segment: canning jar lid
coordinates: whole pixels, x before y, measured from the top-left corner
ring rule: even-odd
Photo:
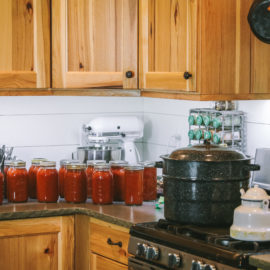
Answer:
[[[15,160],[5,160],[4,162],[4,166],[11,166],[14,161]]]
[[[98,164],[94,165],[94,170],[97,171],[106,171],[110,169],[110,168],[109,164]]]
[[[40,167],[55,167],[56,166],[56,162],[54,161],[44,161],[40,163]]]
[[[229,148],[222,146],[211,144],[208,142],[203,143],[205,144],[200,144],[187,147],[175,150],[169,155],[169,159],[173,160],[190,161],[204,161],[209,162],[230,161],[237,161],[246,160],[248,159],[246,155],[240,151],[235,149]]]
[[[100,164],[106,164],[106,160],[87,160],[87,166],[94,166]]]
[[[155,167],[155,162],[153,161],[145,161],[137,163],[145,168],[150,168]]]
[[[71,163],[66,165],[67,170],[82,170],[86,168],[86,165],[83,163]]]
[[[26,166],[26,162],[22,160],[14,160],[10,165],[14,167],[25,167]]]
[[[61,167],[67,165],[67,164],[76,163],[80,163],[80,161],[78,160],[67,159],[63,159],[61,160],[60,161],[60,165]]]
[[[34,165],[40,165],[41,162],[46,161],[48,160],[45,158],[33,158],[31,162],[33,166]]]
[[[110,161],[109,164],[111,167],[116,167],[128,165],[128,162],[126,161],[120,160],[116,160],[114,161]]]
[[[136,165],[132,165],[125,167],[125,170],[131,171],[135,171],[144,170],[144,167],[139,165],[140,164]]]

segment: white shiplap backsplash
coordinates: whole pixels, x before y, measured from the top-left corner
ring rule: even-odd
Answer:
[[[64,158],[71,158],[71,154],[80,143],[80,132],[82,125],[88,122],[94,117],[101,115],[137,115],[143,118],[143,103],[141,98],[117,97],[0,97],[0,144],[4,144],[15,147],[14,154],[21,159],[26,160],[29,166],[30,160],[34,157],[44,157],[49,159],[58,161]],[[142,143],[138,143],[138,147],[142,150]]]
[[[185,147],[188,143],[188,138],[187,134],[189,128],[187,119],[191,108],[205,108],[213,106],[213,102],[204,102],[160,99],[144,98],[144,112],[145,126],[144,149],[144,157],[147,159],[156,159],[159,155],[169,153],[178,146]],[[238,101],[238,109],[247,113],[247,154],[254,156],[256,148],[266,147],[270,149],[270,100],[263,100],[259,101]]]
[[[58,161],[63,158],[70,158],[72,153],[80,143],[80,131],[82,124],[87,122],[99,115],[137,115],[144,118],[145,126],[144,139],[137,144],[145,159],[158,160],[160,155],[168,153],[176,147],[185,146],[189,143],[187,135],[188,129],[187,117],[191,108],[204,107],[211,107],[213,102],[205,102],[159,99],[132,97],[93,97],[0,97],[0,144],[5,144],[15,146],[14,154],[18,157],[25,160],[30,164],[31,158],[39,156]],[[264,101],[238,101],[239,109],[248,113],[247,121],[248,142],[247,153],[254,156],[256,147],[270,147],[270,100]]]

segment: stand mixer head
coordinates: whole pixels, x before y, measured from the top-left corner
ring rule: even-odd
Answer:
[[[135,140],[143,137],[143,123],[141,119],[135,116],[108,116],[106,117],[98,117],[91,120],[88,124],[83,126],[82,137],[81,143],[84,149],[86,147],[94,149],[98,149],[102,151],[102,148],[110,149],[112,152],[116,150],[121,150],[122,154],[120,158],[119,157],[115,158],[113,156],[106,159],[108,161],[118,159],[126,160],[130,163],[136,163],[140,161],[140,156],[138,150],[135,145]]]

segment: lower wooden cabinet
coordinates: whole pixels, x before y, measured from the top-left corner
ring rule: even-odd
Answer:
[[[93,270],[127,270],[128,268],[128,266],[124,264],[114,261],[102,256],[98,255],[94,253],[90,253],[90,269]]]
[[[11,270],[70,270],[74,269],[74,216],[68,216],[66,217],[40,218],[8,221],[0,221],[0,269]]]

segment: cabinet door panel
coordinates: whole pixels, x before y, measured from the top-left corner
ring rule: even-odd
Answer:
[[[252,34],[251,51],[251,75],[252,93],[270,93],[270,45],[262,42],[259,40]]]
[[[247,20],[247,16],[252,0],[201,0],[200,10],[201,24],[201,48],[199,56],[201,91],[202,94],[248,94],[250,89],[250,29]]]
[[[1,34],[0,49],[0,88],[46,88],[50,87],[50,0],[0,0],[0,30]]]
[[[0,268],[7,270],[26,270],[31,269],[48,270],[46,269],[54,270],[58,269],[57,252],[58,238],[57,234],[47,234],[43,235],[27,236],[16,237],[12,237],[0,239]]]
[[[197,1],[175,0],[140,0],[140,15],[140,87],[145,89],[182,90],[191,91],[195,90],[196,73],[195,72],[196,57]],[[184,72],[188,72],[192,74],[192,78],[187,81],[184,77]]]
[[[52,0],[53,6],[53,87],[58,88],[96,88],[100,87],[107,88],[137,88],[137,17],[137,0]],[[126,78],[126,71],[132,71],[132,78]]]

